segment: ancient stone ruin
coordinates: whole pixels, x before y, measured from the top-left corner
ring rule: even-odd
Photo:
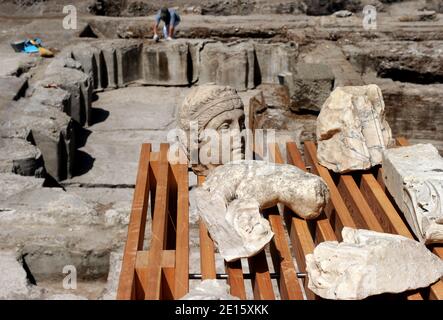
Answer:
[[[383,154],[383,167],[384,169],[383,178],[386,185],[418,239],[428,242],[436,242],[441,243],[443,239],[443,158],[438,154],[438,150],[433,146],[429,144],[419,144],[417,145],[386,150]]]
[[[323,180],[317,176],[302,171],[294,166],[273,164],[259,161],[249,160],[244,161],[235,161],[216,168],[211,171],[202,187],[196,190],[197,208],[200,215],[205,222],[210,233],[217,245],[220,253],[227,262],[255,255],[270,241],[273,235],[268,221],[260,216],[260,210],[275,206],[279,202],[292,209],[294,213],[306,219],[312,219],[317,217],[329,201],[329,191]]]
[[[423,297],[443,298],[435,286],[439,263],[416,241],[356,232],[355,237],[380,238],[384,245],[376,246],[374,242],[331,245],[326,239],[339,239],[346,226],[398,234],[424,242],[437,256],[442,236],[440,165],[443,148],[443,8],[439,1],[336,0],[176,1],[74,1],[78,13],[76,29],[64,26],[64,0],[0,1],[0,240],[0,299],[116,299],[136,184],[142,143],[152,144],[151,187],[161,182],[156,167],[161,143],[180,143],[188,165],[189,245],[189,290],[195,298],[212,291],[215,298],[316,298],[362,298],[384,292],[398,292],[430,285]],[[318,267],[327,255],[345,246],[345,259],[372,251],[402,259],[401,250],[412,252],[423,261],[404,260],[411,269],[400,270],[407,282],[362,290],[334,292],[342,278],[334,267],[325,271]],[[174,41],[152,41],[154,15],[162,5],[174,6],[182,17]],[[215,243],[214,266],[218,282],[200,286],[205,271],[201,264],[202,234]],[[232,144],[228,148],[229,160],[201,148],[212,146],[203,130],[220,133],[230,129]],[[37,37],[54,53],[54,58],[14,51],[22,41]],[[154,189],[145,208],[147,217],[142,256],[151,249],[152,222],[156,193]],[[363,26],[365,5],[375,6],[378,16],[376,29]],[[67,265],[76,267],[78,289],[63,288]],[[269,144],[262,151],[248,149],[254,143],[266,142],[271,132],[281,153],[272,154]],[[167,195],[174,201],[179,187],[171,166]],[[257,261],[263,266],[266,292],[254,283]],[[244,276],[243,289],[223,284],[232,274]],[[391,264],[359,260],[359,263],[384,267],[387,275],[394,272]],[[405,137],[412,146],[398,149],[394,145],[397,137]],[[267,162],[229,162],[236,159],[266,157]],[[305,253],[312,253],[309,268],[316,276],[306,275]],[[243,136],[243,128],[264,135]],[[308,277],[311,285],[300,285],[299,279]],[[189,121],[196,121],[199,129],[194,133]],[[202,158],[217,159],[216,163],[201,163]],[[201,216],[210,233],[202,232]],[[327,254],[316,256],[325,248],[332,250]],[[265,212],[270,205],[274,220]],[[358,278],[366,274],[356,267]],[[172,263],[169,255],[160,262]],[[291,292],[282,283],[292,283]],[[342,283],[354,285],[350,277]],[[171,237],[165,247],[171,249]],[[393,242],[400,250],[391,249]]]
[[[326,167],[336,172],[346,172],[356,170],[366,170],[381,163],[383,150],[393,145],[391,130],[385,118],[385,108],[381,90],[375,84],[361,87],[338,87],[325,102],[317,120],[318,155],[319,162]]]

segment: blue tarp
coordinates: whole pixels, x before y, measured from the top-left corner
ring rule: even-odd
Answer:
[[[41,39],[37,38],[36,38],[32,40],[28,39],[24,41],[20,42],[17,42],[13,44],[12,45],[15,50],[20,52],[31,53],[38,53],[39,51],[38,46],[40,46],[43,44],[42,43]],[[32,42],[33,40],[34,44]]]

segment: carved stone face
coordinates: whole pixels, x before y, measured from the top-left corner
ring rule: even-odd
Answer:
[[[194,88],[186,98],[180,109],[179,118],[179,126],[187,134],[187,141],[183,141],[179,136],[180,141],[187,152],[189,159],[192,152],[192,146],[190,142],[193,139],[191,130],[191,126],[198,125],[198,134],[196,146],[198,145],[198,164],[191,162],[194,173],[206,175],[209,170],[217,166],[230,161],[244,159],[244,142],[241,133],[245,126],[245,118],[242,101],[235,90],[229,87],[213,85],[205,85]]]
[[[234,160],[239,160],[244,159],[244,140],[241,134],[242,131],[245,127],[244,123],[245,121],[244,111],[241,109],[237,109],[232,111],[227,111],[213,118],[208,124],[205,129],[213,129],[219,133],[218,146],[219,146],[218,161],[214,164],[207,164],[208,169],[212,169],[218,165],[224,163]],[[205,149],[200,149],[199,155],[201,159],[204,155]],[[229,144],[224,142],[229,139]],[[225,158],[229,155],[229,159]]]

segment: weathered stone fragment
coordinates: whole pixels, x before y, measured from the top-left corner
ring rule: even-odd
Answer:
[[[369,85],[365,86],[345,87],[337,87],[324,104],[317,120],[318,161],[324,166],[336,172],[347,172],[355,170],[365,170],[381,163],[383,150],[390,146],[393,142],[390,128],[385,118],[385,107],[381,91],[377,85]]]
[[[317,217],[326,205],[329,199],[329,191],[323,180],[319,177],[305,172],[292,165],[284,165],[268,163],[263,161],[244,160],[242,161],[235,161],[213,169],[209,174],[203,186],[196,190],[197,206],[200,215],[205,223],[212,238],[215,242],[221,255],[225,260],[230,261],[252,256],[259,252],[271,239],[273,235],[268,221],[261,217],[260,210],[274,206],[278,203],[284,204],[302,218],[309,219]]]
[[[313,253],[306,256],[307,271],[309,276],[309,288],[316,294],[327,299],[353,300],[384,293],[397,293],[429,286],[443,276],[443,261],[437,256],[432,253],[421,243],[402,236],[382,233],[366,230],[358,230],[345,227],[342,231],[343,242],[331,241],[322,242],[315,248]]]
[[[221,283],[214,279],[209,279],[207,280],[203,280],[200,285],[192,290],[182,298],[179,300],[238,300],[240,299],[229,294],[230,287],[225,282]]]
[[[436,242],[443,243],[443,159],[439,154],[437,149],[430,144],[420,144],[411,146],[389,149],[383,153],[383,178],[386,186],[395,200],[418,239],[428,242]]]

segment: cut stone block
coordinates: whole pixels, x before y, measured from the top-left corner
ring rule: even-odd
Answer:
[[[385,119],[385,107],[381,91],[377,85],[369,85],[365,86],[359,86],[339,87],[334,90],[324,104],[317,119],[317,132],[318,150],[317,155],[320,164],[336,172],[342,173],[357,170],[365,170],[382,163],[382,151],[393,144],[391,129]]]
[[[272,44],[254,43],[254,47],[256,56],[256,62],[258,70],[256,72],[259,76],[258,83],[269,83],[278,84],[279,82],[278,75],[284,72],[294,72],[293,67],[298,55],[298,44],[290,42],[286,44],[276,43]]]
[[[136,43],[128,43],[117,48],[116,54],[118,70],[118,76],[117,78],[119,87],[123,87],[142,78],[143,65],[142,60],[142,53],[143,47],[142,43]]]
[[[344,227],[342,231],[343,242],[331,241],[322,242],[315,248],[313,253],[306,255],[306,267],[309,278],[308,288],[324,299],[356,300],[383,293],[397,293],[426,287],[440,279],[443,275],[443,260],[429,251],[423,244],[402,236],[365,230],[358,230]]]
[[[189,85],[192,80],[191,78],[192,66],[189,62],[191,59],[188,43],[180,42],[164,42],[147,46],[143,49],[144,61],[143,72],[144,70],[144,83],[151,85],[165,85],[178,86]]]
[[[65,114],[59,110],[50,106],[46,106],[31,99],[23,99],[10,105],[6,108],[0,111],[0,131],[3,138],[18,138],[30,141],[33,141],[42,154],[45,168],[47,173],[57,180],[63,180],[72,175],[75,161],[76,147],[74,128],[71,119]]]
[[[40,152],[37,147],[34,146],[29,142],[23,139],[13,138],[0,138],[0,172],[5,173],[14,173],[25,176],[33,176],[37,174],[39,170],[42,170],[43,163]]]
[[[386,150],[383,154],[383,178],[386,186],[414,232],[418,239],[422,240],[428,243],[433,242],[443,243],[443,159],[439,154],[437,149],[432,144],[420,144],[410,146],[395,148]]]
[[[211,83],[219,85],[223,85],[232,87],[240,91],[244,91],[248,89],[249,78],[249,73],[248,50],[242,46],[230,46],[219,43],[206,44],[201,53],[201,57],[199,75],[199,84],[206,84]]]
[[[262,84],[257,87],[257,90],[263,91],[264,102],[267,108],[273,108],[286,110],[289,109],[291,103],[289,95],[289,91],[287,87],[283,85],[275,84]],[[255,100],[260,101],[259,96],[257,96]]]
[[[83,72],[89,76],[92,80],[92,84],[94,89],[100,90],[107,86],[102,84],[103,80],[101,76],[104,68],[99,64],[104,60],[99,49],[92,46],[88,43],[83,43],[85,44],[80,44],[75,47],[72,52],[72,58],[78,62],[82,65]]]
[[[22,78],[11,76],[0,76],[0,101],[2,100],[6,101],[17,100],[23,96],[28,86],[28,82],[26,78]]]
[[[296,72],[293,78],[294,83],[289,85],[291,98],[294,102],[294,106],[293,111],[305,110],[320,111],[322,106],[331,93],[334,87],[334,80],[335,78],[331,70],[327,65],[319,64],[313,64],[299,63],[296,67]]]
[[[81,125],[90,124],[92,120],[91,117],[93,81],[91,77],[79,70],[66,67],[65,66],[68,60],[60,58],[51,63],[47,68],[44,80],[40,81],[37,85],[45,88],[54,87],[60,88],[69,92],[70,96],[69,109],[68,107],[67,114]]]

